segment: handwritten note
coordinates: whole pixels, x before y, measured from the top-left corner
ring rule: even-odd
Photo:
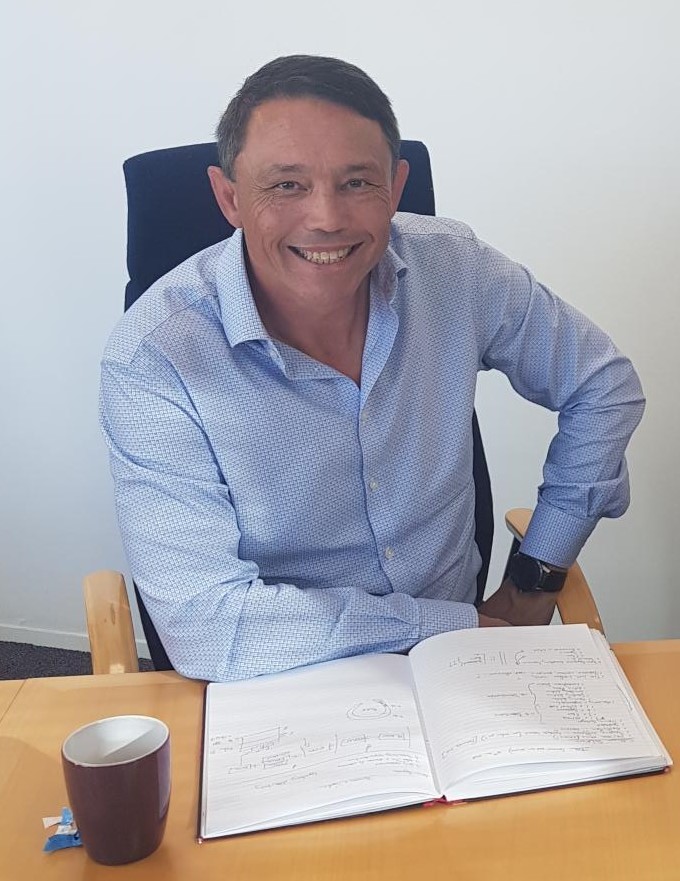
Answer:
[[[423,641],[406,656],[388,654],[357,656],[248,681],[209,685],[207,690],[200,834],[211,837],[399,807],[439,798],[466,799],[661,770],[673,764],[603,638],[583,625],[539,628],[494,628],[444,633]]]
[[[352,665],[342,664],[342,677],[336,676],[334,663],[301,669],[290,674],[283,690],[275,676],[210,688],[204,778],[210,803],[210,823],[217,828],[252,825],[276,815],[299,818],[301,811],[323,815],[323,807],[344,798],[384,803],[386,794],[399,794],[397,802],[404,803],[403,793],[413,793],[413,802],[437,796],[414,697],[408,659],[397,655],[376,655],[353,659]]]
[[[447,786],[481,772],[497,781],[504,771],[526,762],[537,766],[527,774],[541,773],[540,765],[572,762],[625,759],[650,753],[650,741],[627,694],[611,676],[607,649],[604,654],[587,628],[555,627],[532,629],[529,641],[524,627],[490,631],[479,630],[460,633],[454,647],[452,641],[435,637],[411,651],[411,662],[440,785],[445,792]]]

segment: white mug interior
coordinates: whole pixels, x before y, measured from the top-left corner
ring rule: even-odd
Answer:
[[[86,766],[109,766],[138,760],[160,748],[169,736],[168,726],[161,721],[152,717],[132,715],[125,715],[102,719],[84,726],[71,733],[64,742],[62,749],[64,757],[74,764]]]

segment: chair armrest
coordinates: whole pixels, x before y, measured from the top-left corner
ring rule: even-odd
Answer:
[[[595,602],[586,579],[578,563],[574,563],[568,571],[564,586],[557,596],[557,606],[560,617],[563,623],[585,623],[590,627],[598,630],[604,634],[604,628]],[[521,541],[526,532],[533,512],[529,509],[512,509],[506,513],[505,519],[506,525],[517,541]]]
[[[83,585],[87,624],[92,661],[93,673],[116,673],[139,672],[139,665],[130,609],[124,577],[119,572],[103,570],[89,574],[84,578]]]

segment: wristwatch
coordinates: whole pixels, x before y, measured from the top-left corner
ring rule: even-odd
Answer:
[[[557,592],[562,588],[567,574],[567,569],[552,566],[521,552],[517,552],[510,559],[507,574],[510,579],[521,592]]]

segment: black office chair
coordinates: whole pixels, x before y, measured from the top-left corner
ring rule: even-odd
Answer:
[[[218,164],[216,143],[204,143],[149,152],[132,157],[124,163],[128,202],[128,234],[127,263],[130,280],[125,291],[125,310],[158,279],[191,255],[231,235],[234,230],[224,217],[215,202],[206,171],[208,166]],[[88,624],[94,665],[95,651],[102,656],[97,663],[101,671],[137,664],[131,620],[126,621],[123,632],[112,633],[111,623],[126,617],[127,600],[124,582],[118,573],[100,572],[86,577],[85,584]],[[483,598],[491,555],[494,527],[490,479],[476,415],[473,414],[471,428],[473,439],[473,474],[476,492],[475,511],[475,539],[483,561],[477,579],[477,603]],[[399,206],[400,211],[429,215],[435,215],[434,195],[429,155],[424,143],[416,141],[401,141],[401,156],[409,162],[410,172]],[[152,660],[157,670],[173,669],[135,584],[135,592],[144,631]],[[567,612],[569,619],[587,620],[602,628],[587,585],[579,570],[574,575],[580,580],[575,612]],[[530,511],[514,511],[505,518],[514,536],[512,554],[516,549],[528,523]],[[100,599],[108,596],[109,615]],[[588,605],[588,613],[582,611],[584,599]],[[562,597],[574,594],[564,588]],[[564,621],[566,611],[559,609]]]

